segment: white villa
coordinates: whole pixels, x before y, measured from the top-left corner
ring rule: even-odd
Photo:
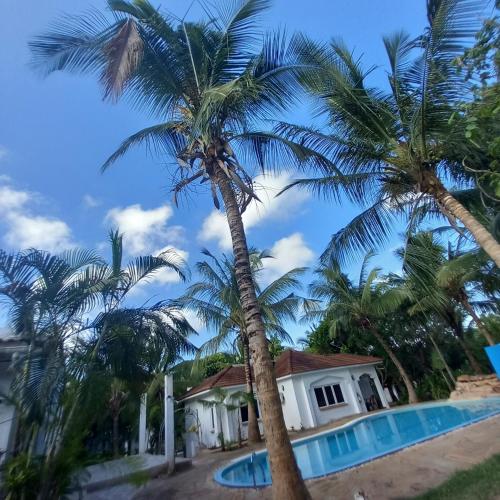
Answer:
[[[10,387],[13,376],[10,367],[13,356],[26,350],[27,348],[26,344],[13,336],[8,336],[8,332],[5,332],[0,328],[0,465],[4,462],[12,448],[15,431],[16,419],[15,409],[6,396],[10,391]]]
[[[376,357],[347,354],[317,355],[293,350],[286,350],[275,360],[275,371],[286,425],[289,430],[299,430],[303,428],[313,428],[340,418],[389,406],[388,397],[379,380],[375,366],[383,361]],[[243,365],[232,365],[205,380],[199,385],[189,390],[181,399],[185,404],[186,424],[186,431],[197,432],[200,445],[211,448],[220,445],[219,436],[221,424],[226,441],[237,441],[239,428],[244,440],[247,436],[248,409],[246,405],[240,406],[239,411],[222,406],[210,406],[205,402],[215,400],[213,388],[224,388],[228,393],[227,401],[230,402],[231,394],[245,390],[245,377]]]

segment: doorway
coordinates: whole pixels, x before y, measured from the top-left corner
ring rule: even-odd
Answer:
[[[368,412],[384,408],[380,398],[374,379],[368,374],[364,374],[360,376],[360,377],[358,382],[364,403],[366,408]]]

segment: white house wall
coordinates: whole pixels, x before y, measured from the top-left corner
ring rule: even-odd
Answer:
[[[4,397],[0,396],[0,463],[1,463],[9,446],[9,441],[11,438],[11,432],[14,421],[15,410],[14,406],[10,405]],[[0,394],[8,394],[10,391],[10,385],[13,377],[7,371],[8,363],[0,363]]]
[[[303,423],[303,419],[299,407],[299,403],[292,378],[289,378],[283,379],[277,381],[279,391],[282,404],[282,408],[287,429],[292,430],[300,430],[302,426],[306,427]]]
[[[209,401],[213,401],[215,398],[211,392],[207,392],[186,401],[185,402],[185,411],[187,416],[191,412],[198,411],[199,433],[200,443],[208,448],[212,448],[220,446],[219,436],[220,430],[220,423],[219,414],[222,421],[222,428],[226,442],[236,442],[238,439],[238,422],[240,418],[240,414],[239,410],[229,411],[224,407],[214,408],[215,423],[212,427],[211,408],[202,404],[200,400]],[[225,403],[233,404],[235,400],[231,400],[231,395],[243,390],[244,386],[239,387],[232,387],[227,389],[228,396]],[[241,423],[241,429],[242,439],[247,439],[248,433],[248,428],[247,423]],[[192,420],[186,417],[186,431],[192,424]],[[262,422],[259,420],[259,427],[262,434],[263,431]]]
[[[220,431],[219,428],[219,422],[214,407],[214,426],[212,426],[211,412],[211,408],[206,407],[198,400],[191,400],[185,403],[186,419],[186,430],[188,430],[193,424],[198,426],[198,433],[201,444],[209,448],[217,447],[219,443],[218,435]],[[197,421],[188,414],[197,415]],[[205,399],[210,400],[209,395]]]
[[[304,374],[300,376],[304,389],[303,393],[307,396],[307,401],[300,401],[300,405],[308,406],[312,411],[312,417],[314,421],[310,427],[318,426],[353,414],[360,413],[360,409],[357,399],[354,395],[351,386],[352,381],[349,369],[343,368],[317,371]],[[341,388],[345,401],[343,404],[331,407],[319,408],[314,393],[314,387],[330,384],[339,384]]]
[[[374,365],[365,365],[312,371],[283,377],[277,380],[278,387],[282,400],[282,406],[286,427],[290,430],[299,430],[303,428],[311,428],[352,415],[361,413],[366,411],[358,384],[359,376],[367,374],[374,379],[381,400],[384,406],[388,406],[387,400]],[[184,402],[187,411],[197,412],[198,418],[200,444],[211,449],[220,446],[219,438],[220,426],[219,418],[217,413],[220,412],[222,419],[222,427],[226,441],[236,442],[238,438],[238,422],[240,418],[240,414],[238,410],[228,412],[226,408],[214,408],[215,421],[213,427],[211,419],[211,408],[203,405],[200,400],[215,400],[213,394],[206,392]],[[329,384],[340,384],[346,404],[331,407],[319,408],[313,391],[314,387]],[[244,386],[226,388],[228,395],[226,402],[232,402],[230,396],[235,393],[244,390]],[[247,423],[243,423],[241,427],[242,438],[246,440],[248,433]],[[187,416],[186,421],[186,430],[194,424]],[[259,420],[261,434],[263,431],[262,424]]]

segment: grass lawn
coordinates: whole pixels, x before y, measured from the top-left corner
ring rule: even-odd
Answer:
[[[495,496],[500,495],[500,454],[499,454],[470,469],[456,473],[440,486],[430,491],[423,495],[417,497],[418,500],[492,500]]]

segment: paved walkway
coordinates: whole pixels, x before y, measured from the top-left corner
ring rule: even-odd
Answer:
[[[362,491],[368,500],[392,500],[410,498],[438,485],[448,478],[455,471],[468,468],[500,452],[500,417],[494,417],[376,460],[356,468],[322,478],[307,481],[307,486],[314,500],[352,500],[354,492]],[[227,500],[266,500],[271,498],[270,488],[254,490],[225,488],[218,485],[212,479],[214,471],[222,464],[240,455],[248,452],[248,449],[225,453],[217,452],[205,452],[193,461],[193,467],[183,472],[153,480],[135,492],[134,500]]]

